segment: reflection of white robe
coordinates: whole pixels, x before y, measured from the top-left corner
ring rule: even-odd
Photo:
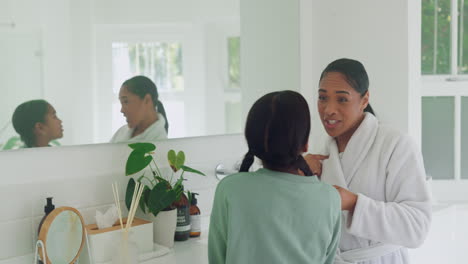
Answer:
[[[323,161],[322,180],[331,184],[338,185],[358,194],[358,199],[353,216],[343,211],[342,218],[342,235],[339,248],[343,252],[354,249],[368,247],[379,242],[387,244],[403,246],[392,253],[358,263],[375,264],[403,264],[410,263],[406,247],[412,248],[420,246],[423,242],[428,232],[431,219],[431,212],[430,197],[425,181],[425,173],[421,153],[409,136],[403,135],[394,129],[387,126],[380,125],[373,115],[366,113],[365,118],[348,143],[340,160],[336,141],[330,138],[328,146],[330,158]]]
[[[165,127],[166,122],[164,116],[158,113],[158,120],[150,126],[142,133],[132,138],[133,129],[129,128],[127,124],[123,126],[115,133],[110,142],[112,143],[125,142],[150,142],[159,140],[163,139],[167,139],[167,133]]]

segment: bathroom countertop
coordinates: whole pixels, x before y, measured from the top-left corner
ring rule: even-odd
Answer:
[[[163,256],[152,259],[145,261],[140,264],[184,264],[188,263],[197,264],[208,264],[208,230],[203,230],[201,236],[197,238],[189,238],[189,240],[181,242],[175,242],[174,246],[171,250],[171,252]],[[454,205],[453,203],[437,203],[432,205],[433,214],[437,215],[446,213],[448,210],[453,209]],[[208,229],[208,225],[205,221],[205,224],[202,229]]]
[[[175,242],[173,247],[169,253],[163,256],[154,258],[140,263],[142,264],[184,264],[188,263],[195,264],[204,264],[208,263],[208,232],[209,231],[205,230],[200,237],[194,238],[189,238],[187,241]]]

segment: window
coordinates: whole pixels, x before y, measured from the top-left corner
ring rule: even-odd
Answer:
[[[468,0],[422,0],[421,72],[423,76],[422,119],[422,147],[425,165],[427,173],[435,179],[453,180],[468,179],[468,163],[462,161],[468,160],[468,137],[462,137],[468,130]]]
[[[242,106],[241,101],[240,78],[240,36],[235,36],[233,37],[227,37],[227,55],[228,59],[227,63],[228,77],[228,85],[225,90],[225,104],[224,108],[225,114],[225,129],[226,133],[240,133],[242,125]]]
[[[462,0],[423,0],[422,3],[422,61],[421,65],[422,74],[468,74],[468,1]]]
[[[238,90],[240,89],[240,37],[238,36],[236,37],[228,37],[227,41],[228,47],[228,65],[229,85],[229,89]]]
[[[136,75],[144,75],[152,79],[158,88],[158,91],[184,91],[182,63],[182,49],[181,44],[176,42],[172,43],[156,42],[158,43],[137,43],[133,44],[116,42],[112,44],[113,65],[114,77],[114,89],[117,89],[117,94],[121,83],[122,79],[126,79]]]
[[[170,137],[176,137],[185,136],[177,134],[185,131],[185,113],[184,102],[175,98],[177,97],[173,95],[184,91],[184,82],[182,62],[182,45],[178,42],[144,42],[140,43],[112,42],[112,73],[114,98],[112,116],[112,128],[114,132],[120,127],[126,123],[120,112],[120,102],[117,100],[120,87],[123,81],[136,75],[143,75],[148,77],[154,81],[157,87],[160,98],[166,109],[171,127],[176,127],[180,129],[176,130],[169,130]]]

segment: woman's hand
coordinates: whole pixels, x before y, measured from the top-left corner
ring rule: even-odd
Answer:
[[[315,175],[320,176],[321,176],[322,170],[322,160],[327,159],[328,159],[329,156],[322,155],[308,154],[304,156],[304,158],[310,168]]]
[[[335,187],[339,193],[341,198],[341,206],[343,211],[349,211],[352,213],[354,210],[357,202],[358,196],[358,195],[348,190],[338,186],[334,185],[332,186]]]

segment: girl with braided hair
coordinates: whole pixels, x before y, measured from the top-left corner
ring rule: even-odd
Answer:
[[[310,169],[302,156],[303,152],[307,151],[310,128],[310,115],[306,101],[299,93],[292,91],[281,91],[267,94],[255,102],[248,114],[245,130],[245,135],[249,149],[242,163],[239,173],[224,178],[217,187],[211,217],[209,233],[209,263],[333,263],[340,234],[340,198],[338,192],[330,185],[320,182]],[[263,168],[253,172],[248,172],[255,156],[263,162]]]
[[[12,117],[12,123],[15,130],[20,136],[25,148],[42,147],[50,146],[50,142],[53,140],[58,139],[63,137],[63,131],[62,122],[58,117],[56,111],[53,106],[46,101],[41,99],[37,100],[33,100],[25,102],[19,105],[15,110]]]

